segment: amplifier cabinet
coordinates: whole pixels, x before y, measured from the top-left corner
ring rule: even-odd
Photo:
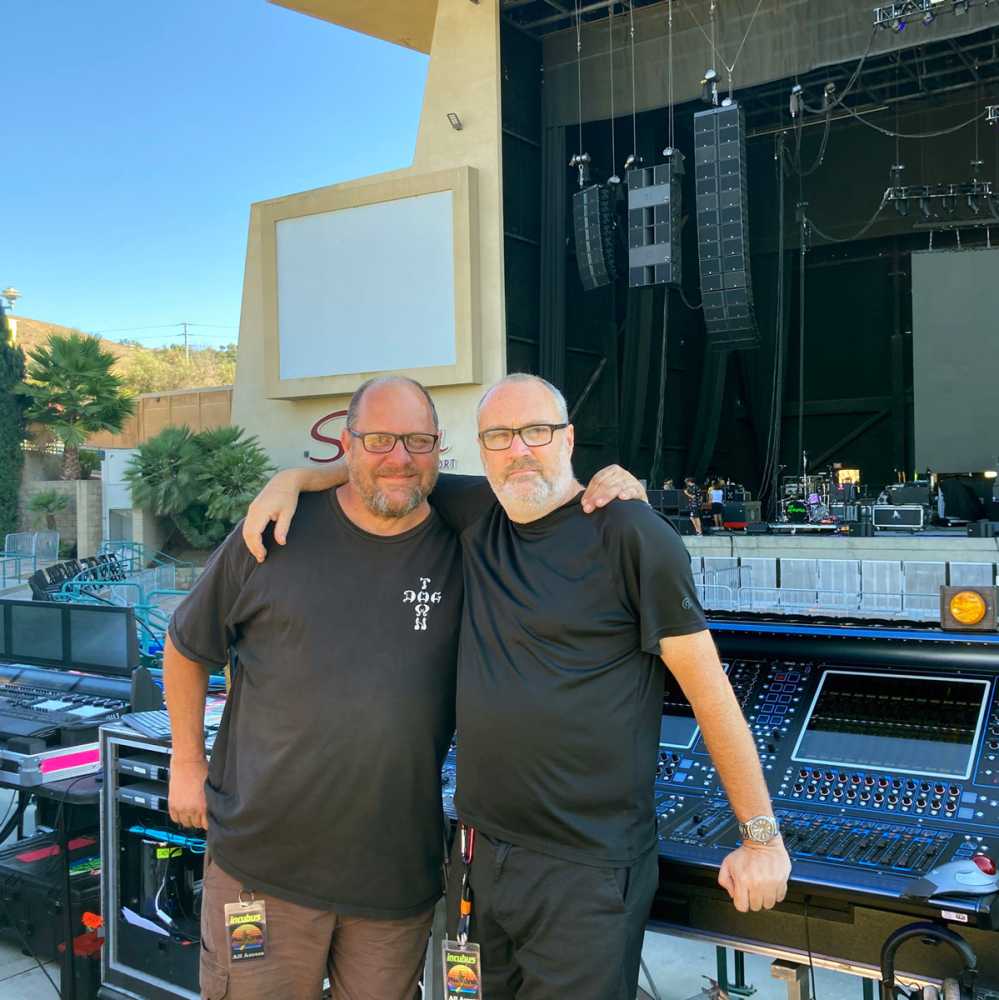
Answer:
[[[879,504],[873,506],[873,523],[877,528],[890,529],[919,530],[924,526],[924,508],[919,505],[899,505]]]
[[[761,518],[761,501],[725,502],[723,520],[726,525],[732,524],[743,525],[752,522],[759,522]]]

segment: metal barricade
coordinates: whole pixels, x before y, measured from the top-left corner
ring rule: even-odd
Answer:
[[[954,586],[993,586],[996,579],[996,567],[994,563],[964,562],[949,562],[949,568],[950,584]]]
[[[820,585],[817,560],[793,558],[779,560],[779,601],[780,607],[787,610],[806,611],[817,608]]]
[[[818,606],[823,609],[849,610],[853,611],[859,609],[861,598],[861,573],[859,560],[846,560],[820,559],[817,563],[819,581]]]
[[[899,614],[902,610],[902,563],[898,561],[864,560],[861,564],[861,610]]]
[[[902,573],[902,609],[906,616],[923,620],[940,621],[940,587],[947,584],[947,564],[943,562],[926,562],[904,561]]]

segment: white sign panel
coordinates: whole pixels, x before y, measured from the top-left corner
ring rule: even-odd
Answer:
[[[276,226],[277,302],[280,379],[288,379],[411,369],[456,364],[453,211],[453,192],[445,191],[277,221]]]

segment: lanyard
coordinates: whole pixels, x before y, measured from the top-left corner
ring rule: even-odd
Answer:
[[[464,823],[459,823],[459,837],[461,857],[463,865],[459,906],[459,917],[457,927],[457,940],[462,945],[467,944],[470,921],[472,911],[472,892],[470,884],[470,868],[474,855],[475,838],[476,832],[474,828],[467,827]]]

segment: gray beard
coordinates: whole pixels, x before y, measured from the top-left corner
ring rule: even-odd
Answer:
[[[408,498],[402,502],[390,500],[388,496],[376,487],[371,493],[361,493],[362,500],[370,512],[380,517],[398,519],[406,516],[417,508],[422,502],[424,498],[419,488],[415,487],[410,490]]]
[[[574,477],[571,466],[551,481],[544,478],[543,474],[539,473],[534,485],[529,492],[524,492],[522,488],[511,488],[509,483],[505,482],[494,489],[497,495],[508,501],[512,506],[538,509],[547,507],[556,499],[566,494]]]

